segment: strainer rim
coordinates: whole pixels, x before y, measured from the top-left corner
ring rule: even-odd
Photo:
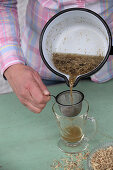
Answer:
[[[55,97],[56,99],[56,101],[59,105],[64,106],[71,106],[71,105],[67,105],[59,103],[58,101],[58,97],[63,93],[70,92],[70,90],[66,90],[61,92]],[[72,92],[76,92],[81,94],[81,100],[75,104],[71,104],[73,105],[72,106],[78,105],[76,104],[82,103],[80,102],[84,100],[84,95],[81,91],[77,90],[72,90]]]

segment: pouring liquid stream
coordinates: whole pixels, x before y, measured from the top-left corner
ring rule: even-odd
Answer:
[[[73,86],[75,81],[77,77],[77,76],[88,73],[89,72],[96,68],[102,61],[104,58],[103,56],[99,55],[100,56],[88,55],[75,54],[65,53],[53,53],[52,59],[54,64],[57,69],[58,70],[63,73],[69,75],[69,79],[70,93],[70,102],[72,106],[74,103],[72,92]],[[74,125],[73,120],[71,124],[71,125],[63,129],[63,134],[62,138],[67,141],[70,142],[75,142],[79,141],[82,137],[82,132],[80,127]]]

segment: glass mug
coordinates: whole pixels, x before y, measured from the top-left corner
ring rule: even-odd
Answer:
[[[58,143],[58,147],[63,151],[66,153],[74,153],[82,151],[86,149],[88,145],[88,141],[93,138],[96,132],[96,122],[94,118],[88,116],[89,106],[88,102],[84,98],[84,96],[82,92],[75,90],[72,91],[73,103],[69,102],[70,100],[70,91],[68,90],[62,92],[56,96],[56,102],[53,104],[52,109],[54,114],[56,118],[60,133],[60,139]],[[66,96],[66,101],[65,99]]]

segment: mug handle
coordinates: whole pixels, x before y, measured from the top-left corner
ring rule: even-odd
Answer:
[[[89,104],[87,100],[85,99],[83,100],[86,102],[87,106],[86,114],[84,114],[84,119],[85,121],[88,117],[89,108]]]
[[[113,46],[111,46],[110,55],[113,55]]]
[[[84,121],[84,133],[83,131],[85,140],[87,140],[87,142],[93,139],[95,136],[97,132],[97,123],[95,118],[94,117],[90,117],[88,116],[86,121]]]
[[[83,100],[86,102],[87,106],[87,110],[85,114],[83,116],[82,114],[84,121],[84,131],[85,129],[84,134],[84,140],[87,140],[87,142],[92,139],[95,135],[97,131],[97,123],[94,117],[89,117],[89,113],[88,115],[89,111],[89,104],[87,100],[85,99]]]

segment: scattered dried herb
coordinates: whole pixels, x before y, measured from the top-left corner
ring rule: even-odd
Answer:
[[[61,159],[59,160],[61,161],[55,160],[54,159],[52,166],[51,164],[51,169],[54,170],[58,170],[59,168],[65,170],[76,170],[74,169],[79,170],[84,170],[83,165],[83,161],[86,160],[89,155],[89,152],[88,151],[83,153],[82,152],[75,154],[66,154],[66,157]]]

